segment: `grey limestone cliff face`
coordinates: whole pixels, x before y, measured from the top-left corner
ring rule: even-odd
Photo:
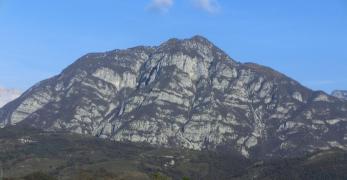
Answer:
[[[338,98],[343,100],[347,100],[347,90],[334,90],[331,95]]]
[[[86,54],[58,75],[35,85],[16,100],[3,107],[0,111],[0,121],[2,127],[22,124],[50,130],[60,130],[91,135],[118,141],[144,142],[165,147],[181,147],[199,150],[215,150],[236,151],[247,157],[292,156],[321,149],[340,148],[347,148],[347,103],[319,91],[312,91],[284,75],[269,68],[251,63],[240,63],[235,61],[206,39],[198,35],[190,39],[171,39],[159,46],[151,47],[141,46],[123,50],[116,50],[103,53]]]

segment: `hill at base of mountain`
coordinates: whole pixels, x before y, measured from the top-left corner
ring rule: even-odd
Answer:
[[[297,180],[306,179],[347,179],[347,152],[336,149],[307,154],[299,158],[278,158],[263,160],[250,160],[237,153],[208,151],[201,151],[182,149],[162,148],[147,144],[131,143],[119,143],[88,136],[64,132],[50,132],[24,127],[10,127],[0,130],[0,160],[4,179],[23,180],[33,179],[38,180],[66,180],[71,179],[86,180],[90,179],[97,180],[137,180],[171,180],[193,180],[197,179],[204,180],[216,179],[223,180],[256,180],[279,179]]]

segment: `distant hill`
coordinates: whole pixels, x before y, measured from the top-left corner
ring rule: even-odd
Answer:
[[[334,96],[341,99],[346,100],[347,100],[347,90],[335,90],[332,92],[332,96]]]
[[[19,90],[13,89],[8,89],[0,87],[0,108],[9,102],[13,100],[21,95],[21,92]]]

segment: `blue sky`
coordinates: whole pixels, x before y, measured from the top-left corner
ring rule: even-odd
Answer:
[[[299,81],[304,85],[314,89],[321,89],[329,92],[334,89],[347,89],[347,0],[203,0],[69,0],[59,0],[55,1],[39,0],[0,0],[0,86],[25,90],[35,83],[58,73],[63,69],[85,53],[125,48],[140,45],[157,45],[171,37],[187,38],[197,34],[205,36],[235,59],[242,62],[253,62],[269,66]]]

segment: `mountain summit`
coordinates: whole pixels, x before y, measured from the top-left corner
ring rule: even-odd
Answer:
[[[296,156],[303,153],[332,148],[347,148],[347,103],[320,91],[313,91],[301,85],[297,82],[270,68],[251,63],[241,63],[234,60],[204,37],[195,36],[190,39],[171,39],[158,46],[152,47],[140,46],[129,49],[87,54],[65,69],[60,74],[35,85],[18,98],[0,109],[0,121],[2,127],[9,126],[29,125],[49,131],[61,130],[100,137],[118,141],[144,142],[154,145],[169,147],[181,147],[199,150],[218,150],[238,152],[246,157]]]

